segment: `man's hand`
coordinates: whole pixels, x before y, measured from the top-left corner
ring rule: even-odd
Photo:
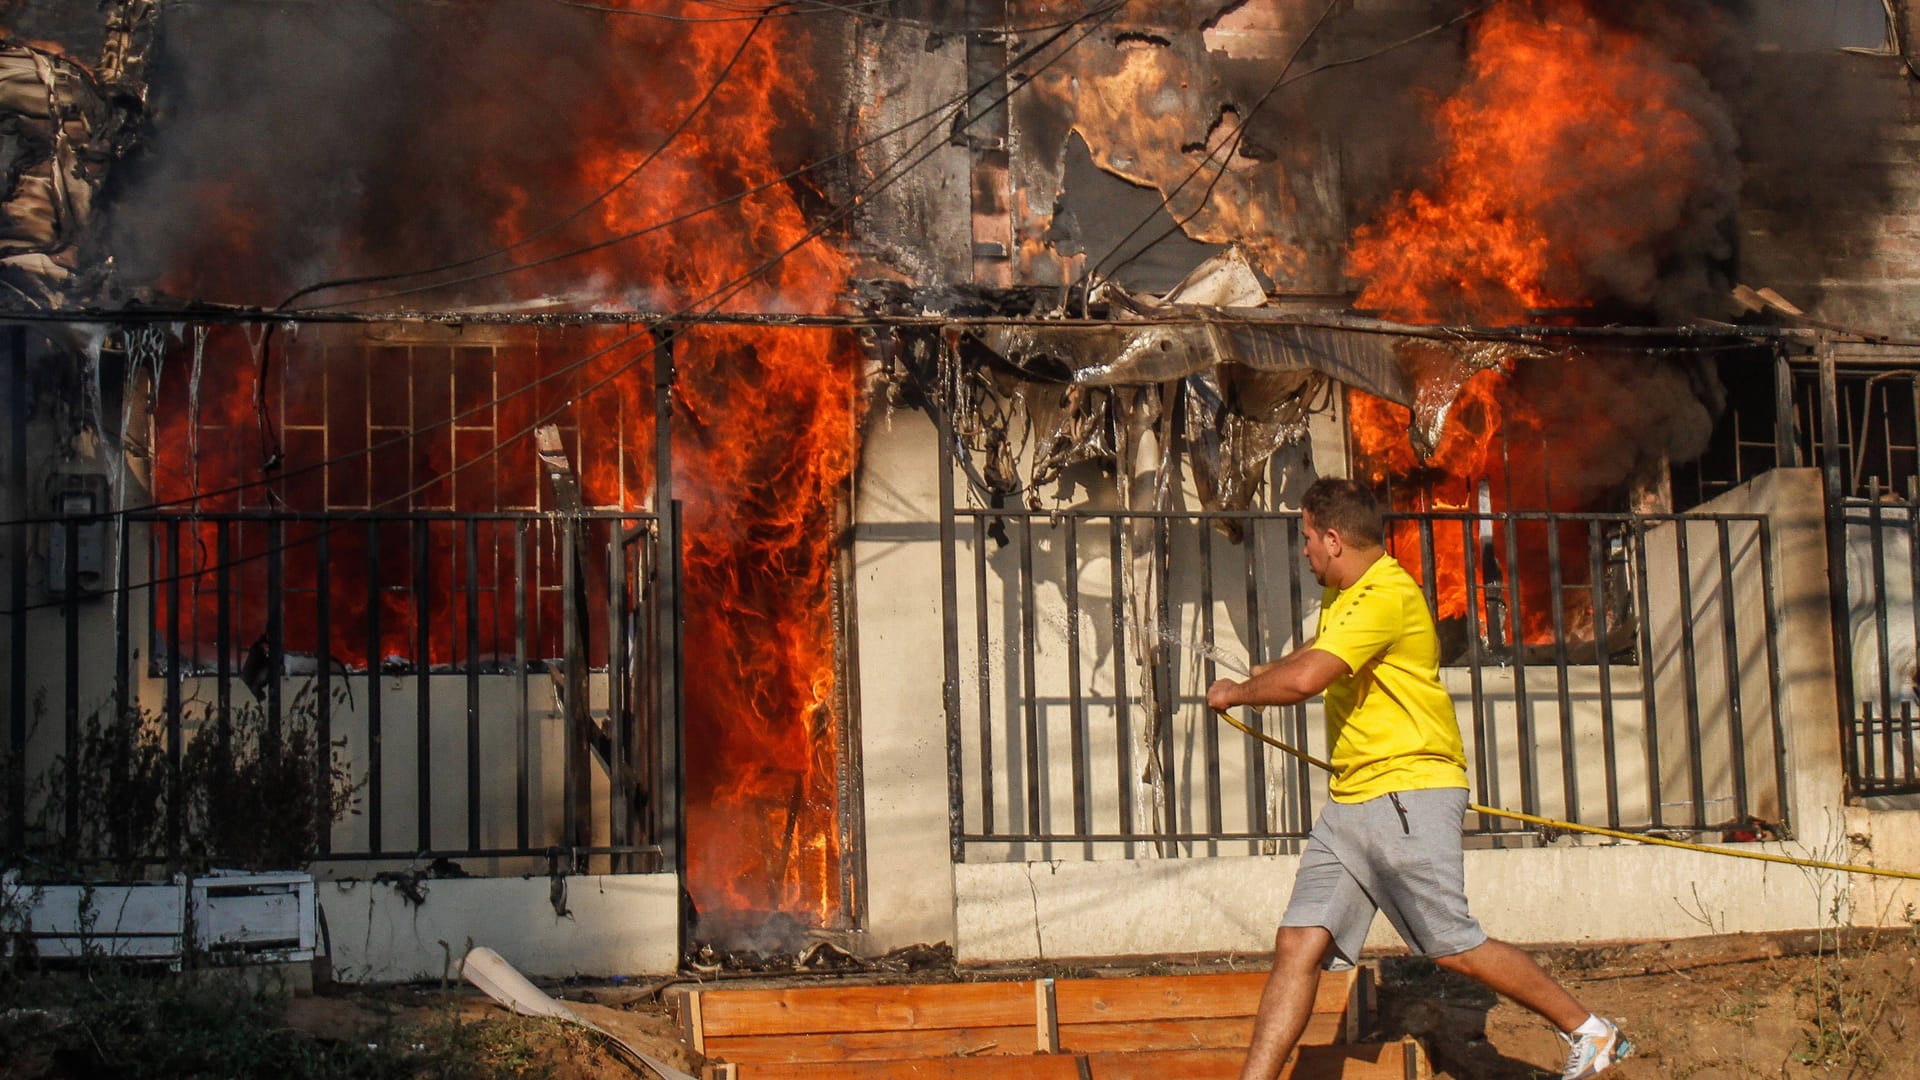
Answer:
[[[1213,683],[1206,694],[1209,707],[1217,711],[1223,711],[1238,703],[1237,694],[1244,684],[1236,680],[1224,678]]]

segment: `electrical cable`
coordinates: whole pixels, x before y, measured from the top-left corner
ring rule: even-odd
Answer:
[[[201,577],[296,548],[353,523],[357,523],[395,503],[445,481],[520,441],[591,393],[637,366],[645,354],[640,354],[578,392],[513,435],[498,441],[478,455],[419,485],[363,511],[355,511],[334,520],[310,537],[288,542],[249,555],[129,586],[123,592],[143,590]],[[859,210],[862,198],[890,186],[941,148],[937,143],[903,166],[905,154],[880,172],[850,204],[804,231],[801,238],[746,272],[686,305],[683,314],[692,315],[693,309],[711,303],[717,307],[748,286],[754,279]],[[1007,99],[1091,36],[1091,28],[1018,84],[966,119],[963,128],[1002,105]],[[659,345],[677,338],[682,331],[671,330],[663,342],[653,327],[622,338],[594,356],[603,355],[648,333],[655,333]],[[65,600],[52,600],[15,609],[0,610],[0,617],[63,606]],[[1081,21],[1096,22],[1126,5],[1127,0],[1120,0]],[[911,145],[910,151],[942,131],[946,125],[934,125]],[[656,321],[669,325],[678,320],[667,314]],[[1063,30],[1049,38],[1049,43],[1065,36]],[[122,510],[104,516],[110,517],[138,511]],[[569,367],[576,370],[585,360]],[[961,107],[974,96],[968,94]]]
[[[645,157],[611,185],[568,214],[505,245],[484,253],[456,261],[418,270],[359,276],[317,283],[299,289],[280,302],[276,310],[284,310],[303,297],[317,292],[363,284],[375,284],[461,269],[511,252],[535,240],[553,233],[575,221],[629,183],[680,137],[704,110],[728,79],[765,23],[766,15],[755,20],[736,49],[698,99]]]
[[[115,514],[141,513],[213,499],[288,480],[408,442],[416,438],[498,406],[524,393],[583,368],[611,350],[633,340],[630,336],[572,363],[551,371],[520,387],[449,417],[372,444],[367,447],[324,459],[268,477],[237,483],[227,487],[166,500],[151,502],[140,506],[119,508]],[[1057,35],[1026,51],[989,79],[940,105],[852,148],[851,152],[870,147],[914,125],[932,118],[943,111],[958,108],[989,87],[992,80],[1011,73],[1014,66],[1029,59],[1061,36]],[[663,227],[776,186],[803,173],[803,168],[699,211],[652,227]],[[645,321],[665,323],[699,321],[700,317],[689,309],[678,312],[635,317],[621,320],[627,322]],[[21,517],[0,523],[0,527],[39,524],[59,524],[69,519],[53,517]],[[908,148],[910,152],[925,142],[928,135],[946,129],[947,122],[935,124]],[[1125,6],[1126,0],[1088,14],[1090,20]],[[847,327],[873,325],[872,320],[848,320]],[[258,319],[258,313],[247,316],[249,323]],[[1042,71],[1057,61],[1057,57],[1043,65]],[[768,267],[762,266],[749,273],[762,273]],[[915,166],[926,159],[924,155],[913,162]],[[856,193],[856,198],[866,195],[869,190]],[[874,184],[868,184],[870,190],[879,190]],[[1069,48],[1076,47],[1081,41],[1075,41]],[[440,283],[432,287],[441,287],[450,283]],[[1003,96],[994,106],[1006,100]],[[881,173],[894,169],[897,163]],[[843,214],[833,222],[845,219]]]
[[[950,112],[990,89],[993,83],[1012,74],[1017,67],[1038,55],[1074,27],[1086,22],[1101,20],[1126,7],[1131,0],[1115,0],[1104,7],[1095,9],[1026,49],[977,84],[918,115],[864,141],[715,202],[633,230],[564,251],[493,270],[397,290],[301,308],[290,309],[289,313],[308,313],[402,298],[487,280],[576,258],[678,225],[734,204],[768,189],[778,187],[875,146],[935,116]]]
[[[1172,200],[1225,150],[1227,154],[1194,207],[1133,254],[1117,263],[1104,277],[1108,279],[1183,227],[1205,209],[1227,169],[1227,162],[1244,141],[1253,118],[1281,88],[1327,71],[1371,60],[1444,31],[1492,7],[1492,0],[1462,12],[1443,22],[1370,52],[1326,63],[1289,77],[1288,71],[1341,0],[1332,0],[1288,59],[1280,74],[1239,120],[1231,137],[1207,152],[1175,187],[1163,194],[1160,203],[1088,269],[1082,295],[1084,305],[1107,261],[1113,258],[1161,212],[1170,210]]]
[[[1900,879],[1920,881],[1920,872],[1902,871],[1719,847],[1559,820],[1473,803],[1467,809],[1474,813],[1503,818],[1554,830],[1590,834],[1649,845],[1675,848],[1708,854],[1802,867]],[[1331,774],[1338,772],[1332,764],[1244,724],[1224,710],[1213,709],[1214,713],[1231,726],[1264,743]]]
[[[790,0],[785,4],[771,4],[763,8],[751,5],[733,5],[705,0],[693,0],[707,6],[738,12],[731,15],[706,17],[679,15],[580,0],[547,0],[558,5],[606,14],[637,17],[677,23],[718,23],[755,18],[750,12],[762,11],[778,17],[795,17],[807,15],[840,15],[860,20],[927,30],[935,33],[1013,35],[1045,31],[1073,25],[1082,15],[1045,23],[947,27],[927,19],[880,14],[876,9],[886,6],[889,0],[864,0],[856,3],[825,0]],[[771,11],[780,6],[791,10]]]

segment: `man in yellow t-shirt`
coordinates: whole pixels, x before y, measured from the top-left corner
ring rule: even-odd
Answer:
[[[1291,705],[1324,693],[1333,776],[1329,802],[1313,827],[1276,940],[1275,964],[1263,993],[1242,1080],[1274,1080],[1305,1029],[1322,965],[1356,962],[1374,916],[1383,910],[1410,948],[1517,1001],[1553,1023],[1570,1045],[1566,1080],[1596,1076],[1633,1049],[1612,1023],[1589,1012],[1520,949],[1489,938],[1466,908],[1461,826],[1468,799],[1466,762],[1452,700],[1439,679],[1440,645],[1421,587],[1383,548],[1383,518],[1369,490],[1354,481],[1322,478],[1301,499],[1309,568],[1325,589],[1316,638],[1277,661],[1259,666],[1247,681],[1219,680],[1207,692],[1210,707]]]

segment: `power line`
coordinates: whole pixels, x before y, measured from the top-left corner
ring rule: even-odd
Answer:
[[[679,121],[645,157],[611,185],[568,214],[504,246],[458,261],[418,270],[352,277],[312,284],[296,291],[277,305],[283,310],[306,295],[331,289],[363,284],[374,284],[461,269],[513,251],[539,238],[553,233],[575,221],[629,183],[682,135],[711,101],[730,76],[764,24],[767,15],[755,19],[736,49],[700,97]]]
[[[200,493],[175,499],[153,502],[139,507],[121,508],[120,513],[138,513],[175,506],[186,505],[284,481],[404,443],[410,442],[419,436],[459,422],[556,379],[582,369],[606,353],[633,339],[630,337],[544,375],[531,382],[453,416],[426,426],[414,429],[365,448],[318,461],[283,473],[237,484],[211,492]],[[962,94],[861,144],[855,150],[874,145],[947,109],[960,107],[991,85],[992,78]],[[626,323],[641,321],[671,322],[697,320],[691,308],[703,301],[695,301],[688,309],[673,313],[661,313],[617,320]],[[1009,73],[1014,65],[1025,61],[1060,36],[1056,36],[1010,62],[1001,74]],[[944,129],[946,125],[942,123],[929,126],[926,132],[909,147],[907,153],[911,153],[931,135]],[[787,177],[759,186],[727,201],[736,201],[757,192],[766,190],[798,173],[789,173]],[[0,524],[37,524],[56,523],[65,519],[45,518],[21,518],[14,521]],[[1090,13],[1088,19],[1125,5],[1117,4],[1100,12]],[[771,266],[771,262],[749,272],[755,276]],[[880,175],[897,168],[898,162]],[[922,155],[914,164],[924,161],[926,155]],[[443,287],[447,282],[433,287]],[[845,218],[836,218],[834,223]],[[178,317],[170,314],[169,319]]]
[[[1364,54],[1329,62],[1290,77],[1287,73],[1342,0],[1331,1],[1293,52],[1274,81],[1240,120],[1230,138],[1210,149],[1174,187],[1163,194],[1158,205],[1107,251],[1088,271],[1083,299],[1090,294],[1105,263],[1113,258],[1163,210],[1170,210],[1172,200],[1225,150],[1228,159],[1222,161],[1192,210],[1176,219],[1173,224],[1126,258],[1115,264],[1107,279],[1180,230],[1206,208],[1220,181],[1227,172],[1227,163],[1245,140],[1252,119],[1282,87],[1328,71],[1373,59],[1448,29],[1486,10],[1494,0],[1481,4],[1410,36]]]
[[[297,309],[293,312],[323,311],[344,306],[392,300],[475,283],[576,258],[678,225],[716,211],[839,162],[875,146],[935,116],[948,113],[990,89],[994,83],[1045,50],[1075,26],[1104,19],[1126,7],[1131,0],[1115,0],[1104,7],[1089,12],[1026,49],[978,83],[958,95],[853,146],[797,168],[728,197],[660,221],[575,248],[493,270],[387,292]]]
[[[415,487],[368,508],[333,520],[312,536],[288,542],[248,555],[128,586],[126,592],[149,589],[196,578],[283,553],[354,524],[486,460],[529,435],[590,394],[639,365],[642,353],[595,381],[511,436],[498,441],[478,455]],[[754,279],[853,214],[861,206],[857,197],[851,204],[805,230],[800,238],[748,271],[684,306],[682,317],[691,316],[696,308],[710,304],[717,308],[750,284]],[[997,108],[1015,93],[1091,36],[1091,28],[1031,74],[973,115],[963,118],[962,129]],[[876,193],[900,179],[941,147],[938,143],[907,163],[905,154],[873,178],[861,195]],[[596,357],[633,341],[645,333],[654,333],[657,349],[677,339],[684,332],[670,329],[663,340],[652,326],[605,347]],[[0,612],[1,617],[66,605],[64,598]],[[1126,0],[1121,0],[1080,20],[1096,23],[1125,6]],[[909,154],[942,130],[944,125],[934,125],[916,140]],[[140,510],[121,509],[103,517],[122,517]],[[669,315],[659,320],[668,326],[680,319]],[[576,370],[588,361],[582,361],[562,370]],[[1066,35],[1064,29],[1049,39],[1049,43]],[[969,94],[961,103],[961,107],[975,95]],[[364,451],[342,456],[343,461]],[[437,423],[424,431],[444,425]]]

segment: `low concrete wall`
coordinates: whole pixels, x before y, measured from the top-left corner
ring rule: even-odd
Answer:
[[[1911,883],[1648,846],[1563,840],[1554,846],[1467,852],[1468,891],[1475,913],[1494,936],[1526,944],[1658,938],[1829,926],[1840,909],[1857,925],[1899,925],[1920,891]],[[974,861],[955,867],[956,950],[963,961],[977,963],[1046,958],[1267,951],[1291,887],[1297,857],[1279,854],[1221,858]],[[1920,812],[1844,809],[1818,473],[1782,469],[1715,501],[1712,511],[1771,515],[1780,667],[1780,698],[1789,791],[1772,792],[1766,692],[1749,695],[1760,707],[1748,710],[1749,779],[1755,789],[1786,796],[1793,838],[1787,842],[1728,846],[1730,850],[1904,867],[1920,866]],[[1645,757],[1638,709],[1630,705],[1616,717],[1623,809],[1644,811]],[[1597,759],[1589,672],[1582,672],[1573,701],[1584,819],[1599,820],[1604,808],[1587,803]],[[1557,803],[1558,707],[1550,690],[1530,692],[1544,765],[1543,804]],[[1482,688],[1483,705],[1496,711],[1496,734],[1512,730],[1512,690],[1497,678]],[[1501,745],[1489,798],[1498,804],[1515,781],[1510,746]],[[1389,948],[1400,943],[1387,921],[1378,920],[1368,945]],[[1743,574],[1735,605],[1761,603],[1750,574]],[[1615,671],[1623,697],[1638,692],[1638,672]],[[1464,722],[1471,713],[1464,686],[1455,686]],[[1317,717],[1309,732],[1317,750]],[[1325,796],[1316,783],[1314,806]]]
[[[956,868],[960,960],[965,963],[1191,953],[1268,952],[1289,895],[1297,856],[1220,859],[968,864]],[[1569,843],[1548,848],[1468,851],[1466,868],[1470,908],[1492,936],[1517,943],[1566,943],[1668,938],[1829,925],[1833,901],[1859,889],[1860,878],[1672,849],[1634,845],[1582,846]],[[1832,858],[1823,848],[1791,844],[1740,845],[1740,849],[1814,858]],[[1392,949],[1402,944],[1386,919],[1375,920],[1367,947]]]
[[[419,883],[425,898],[416,905],[388,883],[365,880],[318,882],[315,895],[326,929],[325,942],[335,979],[346,982],[386,982],[432,980],[454,975],[456,963],[471,945],[492,947],[526,975],[538,977],[645,975],[672,973],[679,965],[679,886],[675,875],[580,876],[565,878],[564,915],[556,914],[554,884],[547,878],[491,878],[435,879]]]
[[[1920,810],[1872,810],[1849,806],[1844,815],[1849,863],[1920,874]],[[1895,926],[1920,920],[1920,881],[1862,875],[1855,877],[1851,902],[1854,923],[1861,925]]]

